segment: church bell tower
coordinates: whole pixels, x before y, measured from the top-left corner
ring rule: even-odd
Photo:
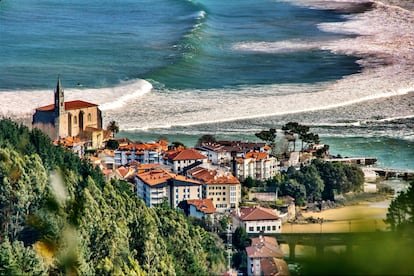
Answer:
[[[60,75],[58,75],[58,78],[56,88],[54,92],[54,126],[56,131],[55,135],[55,139],[60,138],[58,137],[66,136],[65,132],[63,128],[65,124],[62,120],[64,120],[65,107],[64,102],[64,92],[61,84]]]
[[[58,116],[63,113],[65,112],[64,99],[64,92],[61,84],[60,75],[58,75],[58,78],[56,88],[54,92],[55,106],[55,112],[56,116]]]

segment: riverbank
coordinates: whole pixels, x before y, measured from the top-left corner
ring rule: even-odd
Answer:
[[[366,194],[365,198],[356,195],[353,200],[348,201],[339,207],[329,209],[320,211],[310,211],[302,210],[301,214],[305,220],[311,220],[315,219],[316,223],[287,223],[283,225],[283,233],[323,233],[346,232],[367,232],[384,231],[388,229],[388,225],[384,222],[392,196],[384,194],[374,194],[370,195]]]

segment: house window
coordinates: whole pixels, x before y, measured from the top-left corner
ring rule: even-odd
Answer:
[[[267,226],[267,231],[270,231],[271,229],[271,227],[269,226]]]
[[[88,117],[86,118],[88,118],[88,122],[91,122],[91,113],[88,113]]]
[[[265,229],[265,226],[262,226],[262,230],[264,233]]]
[[[257,226],[256,229],[257,232],[261,231],[260,230],[260,226]]]
[[[253,232],[254,231],[254,227],[252,226],[249,227],[249,232]]]
[[[276,226],[272,226],[272,230],[275,231],[276,230]]]

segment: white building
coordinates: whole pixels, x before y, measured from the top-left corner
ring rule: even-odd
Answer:
[[[248,234],[265,234],[282,233],[282,221],[278,214],[275,210],[258,206],[253,207],[237,209],[232,213],[232,217],[234,229],[238,227],[243,227]]]
[[[127,164],[133,161],[136,161],[142,164],[162,163],[162,155],[166,147],[161,141],[154,143],[133,143],[125,145],[119,146],[119,148],[114,151],[114,158],[116,166],[122,166]]]
[[[211,170],[204,168],[200,167],[196,167],[188,171],[188,176],[194,179],[196,179],[203,183],[203,198],[211,199],[217,212],[224,212],[228,210],[233,210],[239,207],[239,204],[241,200],[241,185],[238,179],[229,172],[225,172],[221,170]]]
[[[169,165],[174,173],[182,173],[186,170],[196,165],[203,164],[207,162],[207,156],[203,155],[196,150],[192,149],[172,149],[174,150],[167,151],[164,156],[164,164]]]
[[[143,199],[147,206],[152,207],[161,204],[166,200],[171,208],[176,208],[181,201],[191,199],[202,199],[202,185],[199,181],[192,179],[183,176],[168,172],[161,169],[144,172],[137,174],[135,178],[135,182],[137,194],[141,199]]]
[[[261,236],[252,238],[251,237],[252,242],[250,247],[246,247],[247,259],[247,275],[250,276],[273,275],[289,275],[288,267],[286,263],[283,259],[283,253],[278,245],[277,240],[273,237],[265,236]],[[272,268],[271,264],[275,264]]]
[[[205,155],[206,155],[208,159],[211,164],[218,165],[220,165],[229,164],[231,160],[231,152],[226,150],[224,146],[220,144],[216,143],[203,143],[199,150]]]
[[[265,180],[270,178],[274,176],[279,172],[279,168],[277,160],[275,157],[270,157],[267,152],[249,152],[243,157],[236,159],[235,169],[235,176],[242,180],[246,179],[249,176],[255,180]]]

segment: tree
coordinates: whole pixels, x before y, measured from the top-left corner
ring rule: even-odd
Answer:
[[[281,191],[284,195],[288,195],[293,197],[294,198],[297,205],[304,205],[306,201],[306,189],[304,185],[300,184],[297,180],[293,179],[288,179],[281,183]]]
[[[118,149],[119,145],[119,142],[118,141],[114,139],[111,139],[107,141],[106,144],[106,148],[114,150]]]
[[[250,240],[246,231],[243,227],[237,227],[233,235],[233,245],[237,251],[242,251],[246,248],[244,247],[250,246],[251,241]]]
[[[270,130],[262,130],[261,132],[257,133],[255,133],[255,136],[264,141],[268,142],[271,148],[271,152],[274,156],[276,152],[275,138],[276,140],[276,129],[272,128],[268,129]]]
[[[202,145],[204,143],[215,143],[217,142],[215,137],[214,136],[209,134],[204,134],[206,135],[201,136],[198,140],[196,144],[196,147],[198,147]]]
[[[0,275],[47,275],[47,270],[45,266],[42,261],[41,257],[31,248],[25,247],[23,243],[19,241],[15,241],[11,242],[7,239],[0,243]]]
[[[182,142],[176,141],[175,141],[171,143],[173,147],[174,148],[178,148],[182,147],[185,148],[185,146]]]
[[[115,122],[117,121],[110,121],[108,125],[107,126],[107,130],[112,132],[112,137],[115,137],[115,134],[119,132],[119,127],[117,123]]]
[[[411,238],[414,233],[414,181],[412,181],[406,191],[402,191],[395,199],[393,199],[388,209],[385,222],[390,224],[392,230],[403,232],[407,232],[407,233]]]

